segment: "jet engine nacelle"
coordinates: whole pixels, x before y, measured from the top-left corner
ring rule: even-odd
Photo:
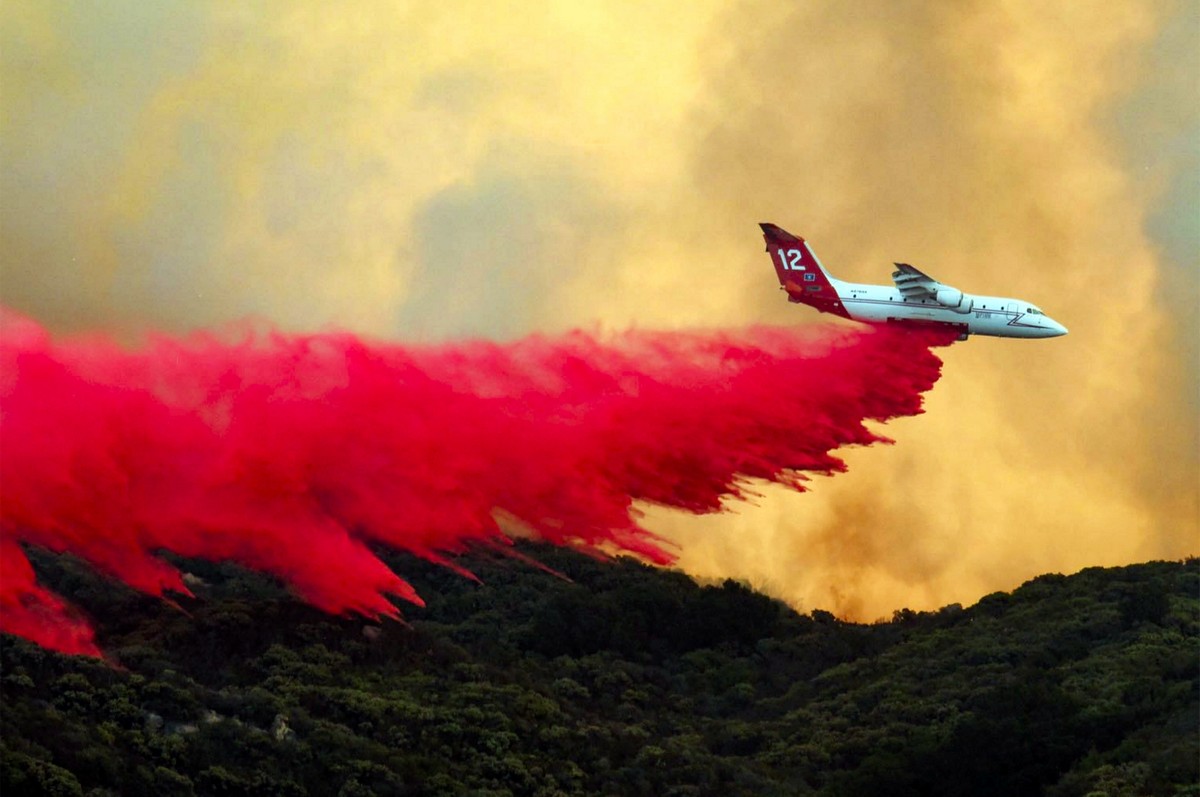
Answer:
[[[972,311],[974,302],[973,298],[959,290],[951,288],[942,288],[937,291],[936,300],[938,303],[959,313],[968,313]]]

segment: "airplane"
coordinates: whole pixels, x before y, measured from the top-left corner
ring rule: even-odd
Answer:
[[[1035,305],[1019,299],[968,294],[939,282],[909,264],[897,263],[892,276],[894,287],[846,282],[835,278],[826,270],[804,239],[793,235],[773,224],[760,223],[776,272],[790,302],[805,304],[823,312],[866,323],[890,323],[915,326],[952,328],[959,333],[958,340],[966,340],[970,334],[1019,338],[1046,338],[1067,335],[1067,328],[1051,318]]]
[[[760,222],[760,226],[782,290],[787,291],[787,300],[815,308],[819,311],[870,324],[896,324],[948,328],[959,331],[959,341],[966,341],[968,335],[991,335],[997,337],[1056,337],[1067,334],[1067,328],[1029,302],[997,296],[972,295],[942,283],[907,263],[897,263],[891,277],[895,287],[843,281],[829,273],[805,240],[767,222]]]

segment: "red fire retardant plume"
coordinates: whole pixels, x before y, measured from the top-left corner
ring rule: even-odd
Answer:
[[[674,560],[663,541],[639,526],[633,501],[646,501],[699,513],[719,511],[723,498],[742,495],[749,478],[801,487],[802,474],[843,471],[834,448],[886,441],[863,423],[921,412],[921,394],[935,383],[942,364],[929,347],[950,342],[946,335],[865,328],[756,328],[734,331],[537,335],[509,344],[474,342],[423,348],[368,342],[348,334],[247,335],[235,342],[202,333],[182,339],[158,338],[131,352],[100,336],[53,341],[37,323],[8,312],[0,316],[0,629],[62,652],[99,655],[91,627],[78,611],[39,585],[21,545],[74,554],[106,574],[148,594],[189,593],[178,570],[157,556],[161,552],[237,563],[279,577],[307,602],[327,612],[396,617],[390,596],[421,605],[417,592],[370,552],[376,542],[440,562],[474,544],[509,543],[494,519],[500,513],[517,518],[534,536],[552,543],[598,552],[629,552],[664,565]]]

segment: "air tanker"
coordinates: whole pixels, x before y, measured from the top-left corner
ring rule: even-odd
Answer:
[[[1033,304],[1019,299],[968,294],[937,281],[908,263],[896,263],[892,278],[894,286],[853,283],[837,279],[828,272],[805,241],[770,223],[761,223],[767,247],[780,282],[790,302],[805,304],[823,312],[866,323],[953,328],[964,341],[971,334],[1019,338],[1047,338],[1065,335],[1068,330]]]

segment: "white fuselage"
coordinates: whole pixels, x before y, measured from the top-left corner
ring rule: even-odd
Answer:
[[[965,334],[1007,337],[1036,338],[1058,337],[1067,333],[1066,328],[1043,313],[1031,303],[1012,298],[966,294],[963,304],[972,308],[966,312],[941,304],[933,299],[904,298],[898,289],[888,286],[847,282],[829,277],[850,318],[869,323],[903,322],[924,322],[957,325]]]

